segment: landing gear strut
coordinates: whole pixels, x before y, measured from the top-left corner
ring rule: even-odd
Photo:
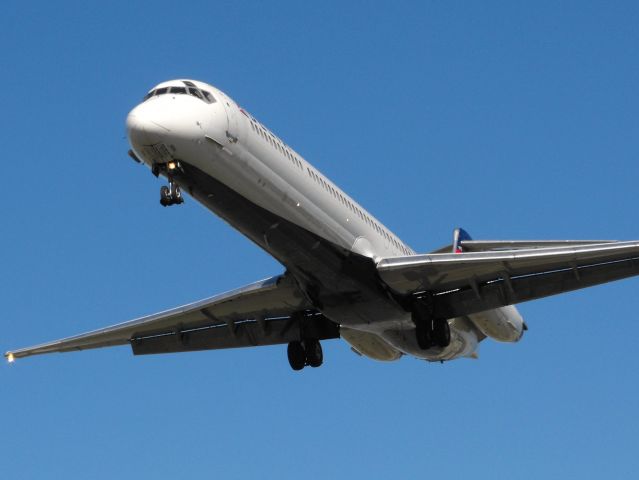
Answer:
[[[434,317],[433,312],[432,303],[426,299],[418,299],[413,305],[412,314],[412,318],[415,328],[416,339],[419,346],[422,350],[426,350],[435,346],[442,348],[447,347],[450,343],[451,338],[450,333],[450,328],[447,320]]]
[[[170,179],[168,186],[162,186],[160,190],[160,201],[161,205],[165,207],[176,204],[180,204],[184,202],[184,198],[183,197],[179,186]]]
[[[301,370],[307,365],[313,368],[321,366],[323,362],[323,354],[321,345],[318,340],[306,340],[302,342],[298,341],[290,342],[288,345],[287,352],[289,363],[292,369],[297,371]]]

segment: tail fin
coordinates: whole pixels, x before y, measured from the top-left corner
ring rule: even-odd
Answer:
[[[462,242],[466,240],[472,240],[472,237],[464,229],[460,228],[456,228],[453,233],[453,244],[452,253],[463,253],[463,247]]]

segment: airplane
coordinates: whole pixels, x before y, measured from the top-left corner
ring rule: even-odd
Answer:
[[[160,188],[160,204],[165,207],[182,204],[187,193],[284,265],[284,273],[197,302],[94,331],[5,353],[9,361],[33,355],[130,344],[134,355],[286,344],[288,361],[294,371],[323,364],[322,341],[343,338],[357,355],[380,361],[394,361],[405,355],[433,362],[476,357],[479,343],[488,338],[502,342],[518,342],[528,327],[514,304],[621,279],[639,274],[639,241],[474,241],[464,229],[455,228],[451,244],[429,253],[419,254],[220,89],[201,81],[178,79],[157,84],[129,113],[126,122],[132,159],[147,166],[156,177],[165,177],[168,183]]]

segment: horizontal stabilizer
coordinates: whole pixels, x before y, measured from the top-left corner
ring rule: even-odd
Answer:
[[[590,245],[597,245],[613,243],[618,243],[617,241],[605,240],[528,240],[524,241],[520,240],[473,240],[469,238],[467,239],[460,239],[459,242],[444,246],[429,253],[448,253],[452,251],[460,250],[463,252],[472,252],[493,251],[508,250],[531,249],[558,247],[564,247]]]

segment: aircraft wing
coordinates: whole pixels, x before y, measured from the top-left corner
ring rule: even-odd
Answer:
[[[380,277],[391,289],[400,294],[417,294],[430,291],[433,295],[435,314],[444,318],[465,315],[617,280],[639,274],[639,242],[549,242],[550,246],[543,246],[544,242],[485,242],[484,246],[498,247],[492,250],[463,253],[442,253],[386,258],[379,261],[377,266]]]
[[[238,289],[166,311],[75,336],[5,353],[8,360],[39,354],[89,349],[118,345],[131,344],[134,354],[143,354],[280,344],[298,340],[303,336],[320,340],[339,337],[338,327],[315,311],[299,290],[293,280],[285,274],[253,283]]]

